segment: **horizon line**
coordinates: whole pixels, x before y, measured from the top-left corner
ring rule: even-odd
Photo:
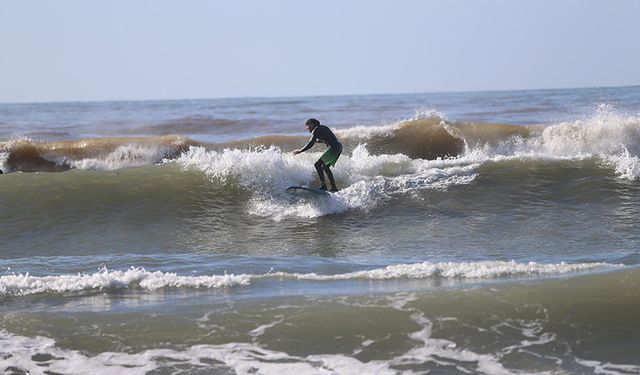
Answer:
[[[12,101],[0,102],[0,106],[5,104],[12,105],[58,104],[83,103],[108,103],[131,102],[151,102],[174,101],[197,101],[212,100],[235,99],[275,99],[308,98],[345,97],[364,96],[380,96],[403,95],[455,94],[490,93],[511,92],[538,91],[586,90],[593,89],[618,89],[640,87],[640,84],[632,84],[628,85],[578,86],[570,87],[531,88],[525,89],[511,89],[449,90],[416,92],[378,93],[329,94],[305,95],[275,95],[271,96],[265,95],[247,96],[241,95],[237,96],[203,97],[179,98],[172,98],[124,99],[94,99],[82,100],[82,99],[30,101]]]

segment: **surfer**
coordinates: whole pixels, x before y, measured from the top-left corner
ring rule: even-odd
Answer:
[[[294,156],[309,149],[317,142],[324,143],[328,148],[314,165],[318,174],[321,184],[318,190],[327,190],[324,175],[325,172],[330,182],[332,192],[338,191],[332,172],[329,168],[335,164],[342,152],[342,145],[331,130],[327,126],[321,125],[317,119],[312,118],[307,120],[305,124],[308,130],[312,134],[311,138],[305,146],[301,149],[293,151]]]

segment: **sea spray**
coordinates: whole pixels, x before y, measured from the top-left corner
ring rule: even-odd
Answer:
[[[208,150],[203,147],[192,147],[175,160],[177,164],[188,170],[194,169],[201,171],[210,178],[221,181],[232,179],[254,194],[247,211],[257,216],[272,217],[276,220],[281,220],[286,217],[297,217],[310,218],[343,212],[355,209],[368,210],[385,201],[391,196],[426,189],[445,189],[450,186],[467,184],[475,178],[477,164],[469,164],[465,159],[427,160],[410,158],[404,154],[384,155],[371,155],[365,145],[361,143],[350,154],[343,155],[334,169],[334,175],[341,191],[324,199],[302,200],[294,200],[283,192],[287,187],[293,185],[304,185],[311,186],[316,183],[317,178],[312,167],[314,161],[321,154],[313,152],[298,156],[283,152],[278,147],[258,148],[245,150],[235,149],[227,149],[220,151]]]

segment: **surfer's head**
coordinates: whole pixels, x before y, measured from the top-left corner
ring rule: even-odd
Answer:
[[[317,119],[311,118],[305,122],[305,124],[310,133],[315,127],[320,125],[320,123]]]

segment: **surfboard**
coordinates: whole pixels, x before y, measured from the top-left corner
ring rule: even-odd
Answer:
[[[289,186],[285,191],[290,194],[298,196],[315,196],[319,197],[324,196],[328,196],[331,194],[327,191],[301,186]]]

